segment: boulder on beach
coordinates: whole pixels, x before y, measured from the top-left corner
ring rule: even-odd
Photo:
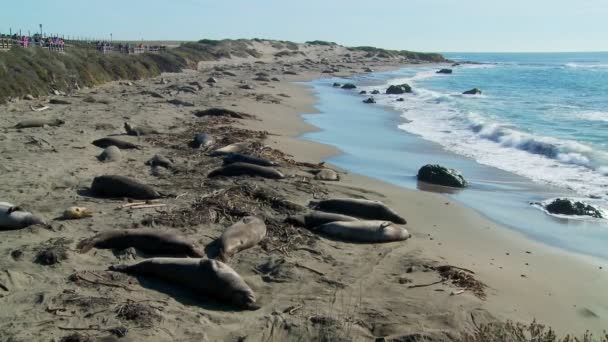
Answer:
[[[412,92],[412,88],[407,84],[402,84],[400,85],[392,85],[386,90],[386,94],[399,94],[410,93]]]
[[[342,86],[342,89],[353,89],[357,88],[355,84],[349,83],[347,83]]]
[[[452,67],[460,66],[462,64],[458,63],[454,63],[453,62]]]
[[[435,73],[439,74],[452,74],[454,70],[445,68],[444,69],[441,69]]]
[[[367,94],[367,91],[363,90],[358,93],[362,95],[364,94]]]
[[[209,83],[217,83],[217,80],[213,77],[211,77],[207,79],[206,82]]]
[[[370,93],[375,95],[380,94],[380,91],[378,90],[374,90]]]
[[[545,205],[540,204],[550,213],[555,214],[573,216],[588,216],[596,218],[603,218],[602,212],[597,208],[589,204],[580,201],[576,201],[571,199],[565,198],[558,198]]]
[[[481,90],[477,88],[473,88],[473,89],[463,92],[464,95],[481,95],[482,93],[482,91]]]
[[[339,87],[342,85],[340,83],[336,82],[334,84],[333,82],[333,87]]]
[[[467,187],[467,182],[459,171],[441,166],[436,164],[428,164],[419,169],[417,176],[417,179],[424,182],[434,184],[451,187],[462,188]]]
[[[369,99],[363,100],[363,102],[368,104],[372,104],[376,103],[375,99],[372,97],[367,98]]]
[[[402,102],[404,101],[404,98],[399,98],[395,101]]]
[[[367,73],[372,72],[373,72],[373,69],[369,68],[364,68],[363,71],[365,72],[369,72]]]

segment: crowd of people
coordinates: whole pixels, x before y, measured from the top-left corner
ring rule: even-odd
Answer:
[[[41,35],[27,36],[22,36],[15,34],[11,35],[0,35],[0,39],[7,41],[11,41],[13,45],[18,45],[19,47],[26,48],[34,46],[38,46],[44,48],[55,51],[63,51],[65,46],[65,42],[63,38],[57,36],[49,37],[42,37]]]

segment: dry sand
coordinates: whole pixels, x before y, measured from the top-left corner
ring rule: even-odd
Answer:
[[[603,262],[544,246],[494,223],[441,195],[404,189],[354,174],[343,174],[341,182],[319,182],[310,178],[310,166],[292,161],[315,163],[340,151],[296,138],[303,132],[315,129],[305,124],[299,114],[314,112],[315,98],[306,87],[292,82],[317,78],[330,65],[338,65],[342,76],[370,67],[377,69],[398,67],[396,63],[366,60],[360,56],[345,57],[345,50],[314,47],[304,51],[306,55],[272,59],[273,48],[260,45],[266,56],[260,60],[233,60],[199,65],[199,70],[161,76],[170,83],[160,84],[160,78],[122,85],[117,82],[69,96],[70,105],[51,105],[51,109],[36,114],[29,106],[41,104],[43,100],[12,102],[0,108],[3,129],[0,133],[0,200],[18,204],[51,220],[71,205],[85,206],[94,212],[92,218],[70,221],[52,221],[52,228],[36,227],[2,232],[0,247],[0,340],[20,341],[59,340],[73,333],[112,341],[120,332],[117,327],[128,328],[123,341],[309,340],[323,338],[361,340],[421,333],[440,338],[456,338],[461,331],[472,331],[476,324],[504,319],[526,322],[536,319],[563,333],[599,332],[608,325],[608,300],[602,292],[608,278]],[[271,234],[262,245],[239,253],[229,263],[254,289],[263,308],[256,311],[241,311],[180,291],[169,285],[106,271],[109,265],[144,259],[138,251],[93,250],[83,254],[75,250],[79,240],[109,229],[137,228],[154,221],[153,228],[184,235],[205,246],[222,233],[239,210],[266,216]],[[249,186],[305,207],[312,198],[349,197],[379,199],[407,218],[412,240],[385,244],[351,244],[327,239],[280,222],[291,209],[260,198],[241,203],[236,196]],[[264,143],[277,150],[256,149],[257,153],[281,161],[280,168],[288,177],[283,180],[247,179],[206,179],[205,174],[222,162],[186,145],[195,132],[213,132],[220,148],[223,143],[262,137],[253,131],[268,131]],[[86,193],[94,176],[120,173],[181,196],[158,201],[167,207],[135,210],[116,209],[126,202],[92,198]],[[95,139],[124,132],[122,125],[125,120],[154,127],[164,133],[153,137],[118,136],[144,146],[142,150],[124,150],[121,162],[101,163],[96,158],[102,150],[90,144]],[[451,265],[475,271],[472,277],[488,287],[478,288],[468,275],[464,288],[451,281],[415,288],[409,286],[434,283],[443,280],[436,267],[442,265]],[[221,107],[255,115],[255,119],[225,121],[195,118],[193,110]],[[35,117],[60,118],[67,122],[63,126],[17,130],[9,128],[22,120]],[[175,159],[177,172],[154,172],[143,163],[157,152]],[[60,262],[49,266],[34,262],[39,251],[50,247],[59,254]],[[229,211],[214,210],[200,197],[228,187],[231,191],[213,203]],[[173,85],[183,86],[197,80],[204,87],[194,93],[177,92]],[[279,82],[252,81],[258,71],[279,78]],[[179,107],[165,101],[176,98],[193,103],[195,107]],[[83,101],[88,95],[107,103],[90,103]],[[159,92],[165,99],[154,98],[142,91]],[[212,75],[219,81],[212,86],[204,82]],[[238,75],[224,76],[217,66]],[[299,75],[284,75],[283,70],[295,70]],[[252,85],[254,90],[240,89],[244,83]]]

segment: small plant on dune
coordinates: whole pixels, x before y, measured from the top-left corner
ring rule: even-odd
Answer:
[[[489,341],[502,342],[528,342],[532,341],[537,342],[608,342],[608,335],[605,331],[602,336],[596,337],[588,331],[582,336],[577,337],[569,335],[559,339],[556,334],[552,329],[534,321],[529,324],[515,323],[508,320],[506,323],[496,322],[478,325],[473,333],[465,333],[462,337],[462,342],[485,342]]]

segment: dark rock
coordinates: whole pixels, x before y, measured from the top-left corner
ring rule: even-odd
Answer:
[[[372,93],[371,94],[375,95],[380,94],[380,91],[378,90],[374,90],[370,92]]]
[[[347,83],[342,86],[342,89],[355,89],[357,88],[356,85],[355,85],[351,83]]]
[[[402,102],[404,101],[404,98],[399,98],[395,101]]]
[[[324,70],[320,73],[326,73],[326,74],[335,72],[332,70]]]
[[[579,216],[590,216],[596,218],[603,218],[601,211],[597,208],[589,204],[579,201],[575,201],[570,199],[564,198],[559,198],[554,200],[550,203],[545,206],[545,208],[549,213],[556,214],[566,215],[570,216],[574,215]]]
[[[452,69],[443,68],[445,69],[441,69],[435,73],[439,74],[451,74],[453,73]]]
[[[482,92],[481,90],[477,88],[473,88],[473,89],[463,92],[463,94],[468,95],[478,95],[482,94]]]
[[[398,94],[411,93],[412,91],[411,87],[407,84],[402,84],[400,85],[392,85],[386,90],[386,94]]]
[[[332,86],[335,87],[339,87],[342,85],[340,83],[336,82],[335,83],[334,82]]]
[[[362,94],[367,94],[367,91],[363,90],[358,93],[361,94],[364,95]]]
[[[366,68],[362,70],[365,72],[369,72],[367,73],[372,72],[373,72],[373,69],[369,68]]]
[[[422,167],[418,172],[417,179],[424,182],[445,186],[460,188],[463,188],[467,186],[467,182],[466,181],[460,172],[454,169],[451,169],[438,165],[429,164]]]
[[[368,104],[372,104],[376,103],[375,99],[373,97],[369,97],[369,98],[363,101],[363,102]]]
[[[458,63],[454,63],[453,62],[452,67],[460,66],[462,64]]]

